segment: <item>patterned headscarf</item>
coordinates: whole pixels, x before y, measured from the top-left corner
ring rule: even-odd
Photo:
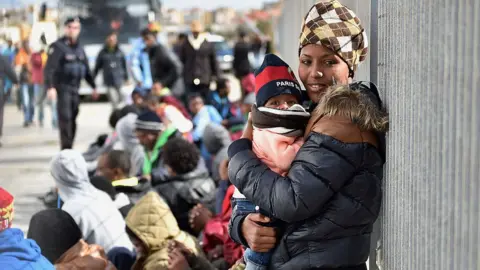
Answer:
[[[368,39],[359,19],[354,12],[336,0],[330,0],[332,1],[320,2],[314,5],[309,11],[305,17],[302,27],[302,31],[300,37],[300,50],[305,46],[309,44],[314,44],[323,45],[334,52],[346,62],[350,70],[350,76],[352,76],[359,63],[365,60],[368,49]]]

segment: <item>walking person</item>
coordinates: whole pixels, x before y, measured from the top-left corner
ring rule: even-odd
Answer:
[[[3,126],[4,110],[4,106],[8,97],[7,93],[3,91],[3,86],[6,81],[6,79],[9,79],[14,85],[18,83],[18,79],[12,66],[11,66],[8,58],[4,56],[0,56],[0,138],[2,137],[3,133]],[[0,143],[0,148],[2,145],[0,141]]]
[[[184,67],[184,81],[187,95],[196,94],[200,94],[205,101],[208,100],[208,94],[210,90],[210,83],[215,79],[219,79],[219,69],[214,45],[208,41],[206,33],[203,33],[203,27],[198,21],[194,21],[191,25],[191,30],[192,34],[189,35],[180,50],[179,57]]]
[[[49,96],[54,95],[51,93],[56,92],[58,98],[57,107],[60,135],[61,149],[72,149],[76,130],[76,120],[79,110],[80,97],[78,92],[82,79],[85,79],[93,89],[93,98],[97,100],[98,96],[94,80],[88,64],[88,60],[82,46],[79,44],[78,37],[81,30],[81,26],[79,18],[69,18],[64,22],[65,30],[65,36],[53,43],[49,49],[48,54],[48,58],[44,72],[45,85]]]
[[[107,36],[105,46],[98,54],[93,74],[94,80],[101,69],[103,72],[103,82],[106,87],[109,98],[112,105],[112,109],[116,109],[122,102],[122,96],[121,89],[123,84],[128,81],[128,73],[125,55],[118,45],[118,38],[117,33],[112,33]]]
[[[251,80],[254,77],[252,73],[252,69],[250,61],[249,56],[251,49],[251,45],[247,41],[246,37],[246,33],[240,30],[239,35],[239,39],[235,45],[234,50],[234,57],[233,66],[234,74],[241,83],[242,87],[242,97],[244,97],[247,92],[251,92],[255,89],[245,89],[244,85],[248,75]]]
[[[24,120],[23,127],[27,127],[33,123],[34,107],[34,95],[32,86],[31,67],[30,56],[31,58],[31,50],[29,46],[28,41],[23,41],[22,46],[17,54],[15,58],[15,62],[16,68],[20,70],[19,76],[20,84],[20,89],[21,105],[23,109],[24,116]]]

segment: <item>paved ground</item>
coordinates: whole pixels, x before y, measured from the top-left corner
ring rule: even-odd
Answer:
[[[53,130],[50,125],[50,112],[48,108],[45,109],[45,128],[36,127],[22,128],[23,115],[14,105],[7,105],[5,115],[4,136],[1,141],[3,146],[0,150],[0,186],[11,192],[15,197],[15,209],[14,226],[26,231],[31,215],[44,208],[43,204],[37,197],[44,195],[55,184],[49,172],[49,163],[54,154],[59,151],[59,137],[58,130]],[[110,103],[83,103],[80,108],[80,112],[77,122],[78,126],[75,144],[75,149],[83,152],[96,138],[98,134],[109,132],[108,120],[110,112]],[[229,75],[232,80],[232,92],[230,97],[233,101],[238,99],[240,94],[238,82]]]
[[[37,197],[42,196],[55,184],[49,172],[49,163],[53,155],[59,151],[58,131],[51,128],[49,121],[45,121],[45,128],[34,126],[26,128],[21,127],[23,114],[14,106],[7,106],[5,114],[4,136],[2,140],[3,146],[0,150],[0,186],[10,191],[15,197],[14,205],[15,209],[14,226],[26,231],[31,216],[39,210],[43,209],[43,204]],[[81,104],[75,148],[81,152],[95,139],[97,134],[108,132],[108,119],[110,111],[108,104]],[[50,112],[46,109],[46,119],[50,119]]]

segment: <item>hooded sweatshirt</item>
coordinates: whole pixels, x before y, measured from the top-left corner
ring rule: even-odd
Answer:
[[[131,176],[140,175],[141,173],[144,162],[144,152],[143,148],[135,134],[135,122],[138,116],[137,114],[133,113],[129,113],[118,121],[116,126],[116,130],[118,134],[118,137],[126,152],[129,156],[131,166],[130,173]]]
[[[153,192],[149,192],[130,210],[126,219],[126,223],[128,227],[145,245],[147,249],[145,257],[138,258],[132,269],[157,270],[167,270],[169,257],[168,254],[168,240],[175,240],[182,243],[196,255],[203,256],[201,249],[195,238],[180,229],[175,218],[167,204],[163,201],[157,193]]]
[[[24,239],[24,234],[20,229],[10,228],[0,232],[0,269],[23,270],[51,270],[55,269],[51,263],[41,254],[40,248],[35,241],[28,239]]]
[[[220,179],[219,173],[219,169],[220,163],[224,160],[228,159],[228,148],[232,141],[229,133],[227,129],[220,125],[212,123],[209,123],[205,129],[203,136],[203,142],[205,147],[209,153],[213,156],[212,161],[212,178],[217,182],[224,179]]]
[[[97,244],[103,247],[107,252],[114,247],[123,247],[131,249],[132,245],[124,229],[125,223],[115,204],[110,197],[104,192],[97,189],[92,185],[88,176],[87,165],[80,153],[72,150],[63,150],[53,158],[51,166],[51,173],[55,180],[60,198],[64,203],[61,209],[70,214],[79,227],[86,242],[90,244]]]

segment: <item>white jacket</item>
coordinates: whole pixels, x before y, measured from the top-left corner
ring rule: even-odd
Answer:
[[[132,251],[133,247],[125,231],[125,222],[112,199],[104,192],[97,189],[91,184],[88,175],[86,162],[80,153],[72,150],[63,150],[53,158],[51,166],[51,173],[55,180],[57,185],[60,198],[64,203],[62,209],[71,215],[76,222],[82,232],[84,240],[90,244],[96,244],[102,246],[106,252],[115,247],[124,247]]]

